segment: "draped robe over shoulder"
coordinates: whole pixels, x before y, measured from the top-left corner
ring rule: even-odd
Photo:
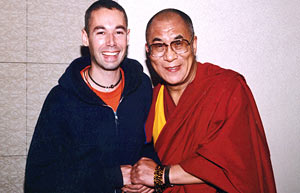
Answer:
[[[203,180],[205,184],[177,185],[167,188],[164,192],[191,192],[195,193],[226,192],[255,193],[272,193],[276,191],[269,151],[262,123],[252,94],[243,77],[239,74],[230,70],[226,70],[212,64],[206,63],[198,63],[196,78],[188,86],[183,93],[177,105],[172,108],[172,101],[165,86],[164,96],[166,123],[159,135],[155,144],[155,148],[163,165],[173,165],[178,164],[187,172]],[[147,140],[151,142],[155,112],[155,105],[161,85],[159,84],[154,89],[152,104],[146,125]]]

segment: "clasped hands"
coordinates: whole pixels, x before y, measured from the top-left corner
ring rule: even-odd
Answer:
[[[146,193],[150,193],[154,192],[154,180],[153,180],[155,168],[157,165],[152,159],[143,157],[135,164],[133,166],[129,165],[123,165],[121,166],[121,170],[123,177],[123,183],[124,185],[122,189],[123,192],[135,192]]]

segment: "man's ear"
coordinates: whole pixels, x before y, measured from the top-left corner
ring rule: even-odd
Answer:
[[[145,43],[145,49],[147,54],[149,55],[149,51],[150,51],[147,43]]]
[[[129,44],[130,34],[130,29],[127,29],[127,46]]]
[[[87,32],[83,29],[82,30],[82,41],[83,45],[88,47],[89,45],[89,41]]]
[[[194,36],[192,44],[193,44],[193,48],[194,54],[196,57],[197,49],[197,36]]]

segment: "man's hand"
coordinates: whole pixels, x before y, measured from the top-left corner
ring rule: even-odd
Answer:
[[[152,159],[143,157],[132,167],[131,172],[131,180],[132,184],[141,184],[151,187],[155,186],[154,185],[154,172],[157,165]]]
[[[131,174],[132,166],[130,165],[121,165],[120,168],[122,173],[123,179],[123,183],[124,185],[128,185],[131,184]]]
[[[140,184],[129,184],[131,185],[126,185],[122,188],[122,192],[131,193],[153,193],[154,191],[154,189]]]
[[[129,193],[133,192],[131,193],[150,193],[154,192],[154,189],[148,187],[141,184],[131,184],[131,174],[132,166],[130,165],[123,165],[119,168],[121,168],[121,170],[123,178],[123,183],[124,185],[122,189],[123,192]]]

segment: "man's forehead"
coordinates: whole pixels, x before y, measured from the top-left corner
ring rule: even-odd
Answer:
[[[178,14],[172,13],[165,13],[160,15],[159,15],[154,18],[150,26],[149,26],[151,31],[152,27],[153,28],[161,27],[158,29],[165,30],[170,30],[166,28],[184,28],[188,27],[186,23]]]
[[[117,28],[127,28],[126,24],[126,20],[123,12],[120,11],[116,9],[99,8],[101,9],[94,10],[91,14],[91,16],[89,24],[92,25],[90,24],[97,25],[94,27],[104,24],[116,25]]]
[[[153,17],[153,22],[161,22],[173,20],[176,21],[181,21],[183,20],[181,16],[176,13],[172,12],[166,12],[162,13],[158,15],[154,18]]]
[[[158,37],[160,36],[156,36],[154,37],[149,41],[154,42],[164,42],[164,38]],[[170,37],[171,41],[175,40],[186,39],[182,36],[184,35],[175,35],[174,37]]]
[[[173,19],[169,20],[165,19],[160,19],[153,21],[153,22],[149,29],[149,35],[150,41],[158,41],[159,39],[162,40],[166,38],[173,40],[185,38],[188,38],[189,34],[188,28],[186,24],[183,22],[178,21]]]
[[[124,13],[117,9],[113,8],[113,9],[104,8],[100,8],[96,10],[93,10],[91,13],[91,20],[106,20],[112,17],[119,17],[122,22],[124,22],[126,25],[126,19]],[[103,17],[105,16],[112,16],[110,17]],[[101,15],[105,15],[101,17],[100,17]]]

